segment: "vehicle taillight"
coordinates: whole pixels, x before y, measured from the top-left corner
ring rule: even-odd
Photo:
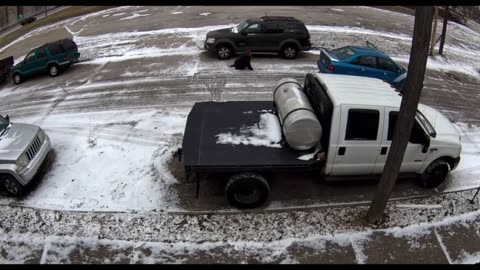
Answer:
[[[332,65],[329,65],[328,69],[331,71],[334,71],[335,69],[336,68]]]

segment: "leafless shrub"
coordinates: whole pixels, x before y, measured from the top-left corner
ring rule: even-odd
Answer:
[[[204,78],[203,83],[207,90],[210,94],[210,97],[211,101],[221,101],[222,99],[222,93],[226,83],[226,78],[212,78],[210,79],[205,79]]]

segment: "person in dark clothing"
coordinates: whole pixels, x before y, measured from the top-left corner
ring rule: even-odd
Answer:
[[[229,66],[231,67],[235,67],[235,69],[239,70],[243,70],[246,68],[247,68],[252,71],[253,69],[250,62],[251,62],[251,51],[249,50],[247,50],[244,54],[240,55],[235,61],[233,65]]]

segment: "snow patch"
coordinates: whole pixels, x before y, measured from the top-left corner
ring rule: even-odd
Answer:
[[[201,13],[198,15],[203,16],[207,16],[211,14],[212,13]]]
[[[229,132],[216,135],[217,139],[217,144],[229,144],[238,145],[242,144],[245,145],[262,146],[278,148],[282,147],[279,143],[282,137],[280,125],[278,118],[276,115],[269,113],[265,113],[260,116],[260,122],[253,126],[243,126],[240,130],[240,135],[235,135]]]
[[[345,11],[343,9],[333,8],[329,8],[332,10],[341,12]]]
[[[147,16],[152,15],[150,14],[142,14],[134,13],[133,15],[126,17],[120,19],[119,21],[126,20],[130,20],[135,18]]]
[[[184,12],[175,11],[177,12],[172,12],[169,14],[176,15],[181,14]]]

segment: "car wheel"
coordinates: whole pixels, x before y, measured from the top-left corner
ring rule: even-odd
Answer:
[[[19,182],[12,177],[10,176],[5,176],[3,179],[3,185],[5,189],[8,193],[9,194],[13,196],[20,196],[23,194],[24,188]]]
[[[270,189],[269,185],[267,181],[262,175],[255,173],[240,173],[242,174],[233,175],[227,182],[225,189],[225,193],[226,199],[230,205],[238,208],[245,209],[249,209],[258,207],[264,204],[268,198],[269,193]]]
[[[287,59],[293,59],[297,56],[298,50],[295,45],[288,44],[282,48],[282,52],[281,52],[283,57]]]
[[[434,188],[439,186],[446,178],[449,172],[450,168],[448,163],[442,159],[438,159],[431,163],[425,170],[422,175],[418,175],[419,185],[424,188]]]
[[[57,65],[52,65],[50,66],[49,67],[49,72],[50,76],[54,77],[58,75],[59,71],[59,69]]]
[[[22,81],[22,77],[19,73],[15,73],[13,76],[13,78],[12,78],[14,83],[16,84],[20,84]]]
[[[224,60],[229,59],[231,56],[233,51],[229,45],[221,45],[223,44],[219,45],[216,48],[217,55],[219,59]]]

